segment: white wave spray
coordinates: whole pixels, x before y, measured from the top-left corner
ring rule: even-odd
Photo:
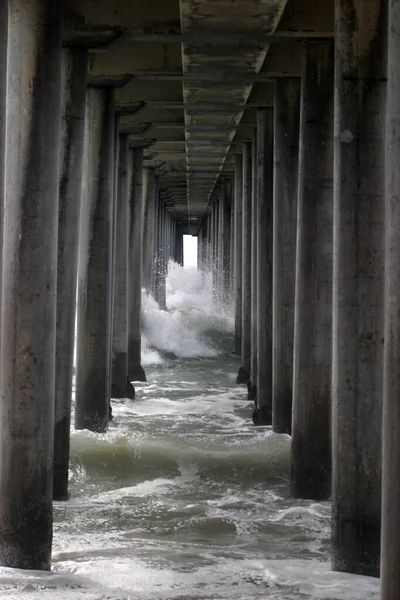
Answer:
[[[228,308],[223,311],[216,309],[213,303],[212,280],[211,273],[204,273],[192,268],[185,268],[170,260],[166,285],[166,298],[167,310],[162,310],[152,296],[142,291],[142,365],[159,364],[163,360],[160,353],[169,353],[181,358],[200,357],[210,357],[218,355],[218,350],[204,339],[204,333],[210,329],[228,331],[233,330],[233,318],[232,309]]]

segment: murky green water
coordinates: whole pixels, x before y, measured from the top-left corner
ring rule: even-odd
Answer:
[[[46,598],[72,600],[215,600],[263,599],[296,600],[378,600],[378,580],[332,573],[329,561],[330,504],[294,500],[288,497],[289,437],[274,434],[267,428],[254,428],[251,419],[251,403],[247,401],[244,388],[234,386],[239,362],[231,353],[233,342],[230,317],[213,314],[209,301],[210,292],[199,275],[176,268],[169,286],[170,313],[161,312],[151,300],[145,301],[145,333],[152,344],[163,351],[158,354],[145,345],[144,354],[148,384],[138,384],[136,401],[113,401],[114,419],[106,436],[82,431],[72,433],[70,502],[55,504],[54,560],[52,574],[0,569],[0,598]]]

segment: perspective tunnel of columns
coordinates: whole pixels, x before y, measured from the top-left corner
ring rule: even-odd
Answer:
[[[107,430],[111,397],[134,397],[133,381],[146,380],[141,363],[141,291],[144,287],[165,308],[165,278],[169,259],[183,263],[183,234],[198,236],[198,268],[213,273],[215,303],[235,305],[235,350],[243,362],[237,378],[254,401],[254,425],[272,425],[274,432],[291,434],[291,493],[298,498],[332,499],[332,563],[335,570],[379,576],[381,566],[382,600],[400,599],[400,166],[400,0],[339,0],[316,3],[310,0],[157,0],[146,2],[119,0],[0,0],[0,174],[2,243],[0,461],[0,563],[9,567],[51,568],[52,499],[68,499],[68,463],[75,319],[77,313],[76,429]]]

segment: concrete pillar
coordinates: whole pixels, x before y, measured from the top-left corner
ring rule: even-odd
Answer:
[[[207,272],[211,272],[212,268],[212,250],[211,245],[212,233],[211,214],[208,214],[207,219],[207,268]],[[232,254],[231,256],[231,265],[232,263]]]
[[[395,600],[400,597],[400,536],[396,534],[400,529],[400,378],[400,323],[398,313],[400,302],[400,201],[400,173],[399,169],[400,141],[400,13],[397,0],[389,0],[388,74],[386,136],[386,199],[385,232],[386,247],[385,258],[385,311],[383,389],[383,445],[382,468],[382,505],[381,600]]]
[[[83,207],[81,227],[78,292],[78,308],[75,425],[76,429],[87,429],[100,432],[106,430],[109,416],[111,363],[111,335],[112,263],[114,172],[114,89],[93,87],[88,89],[86,118],[89,124],[87,135],[88,171],[85,175],[86,185],[83,189],[82,200]]]
[[[6,113],[7,91],[7,54],[8,32],[8,12],[9,0],[0,0],[0,273],[2,269],[2,259],[4,204],[5,180],[5,156],[6,134]],[[1,280],[0,282],[0,298],[1,296]]]
[[[266,108],[257,110],[257,350],[258,356],[257,379],[257,412],[255,416],[255,424],[260,425],[271,424],[272,412],[272,246],[273,224],[273,108]]]
[[[233,191],[231,201],[231,206],[230,221],[231,225],[230,248],[230,254],[231,258],[230,265],[230,290],[231,300],[234,300],[235,276],[235,195],[234,184],[231,179],[231,188]]]
[[[219,214],[218,207],[218,203],[214,202],[212,206],[212,277],[213,299],[214,305],[218,307],[219,295],[219,291],[218,284],[219,286],[218,269],[218,218]]]
[[[217,238],[218,254],[218,286],[219,306],[224,307],[228,305],[230,297],[230,228],[230,195],[229,182],[223,179],[218,202],[218,234]]]
[[[225,307],[229,306],[231,298],[230,286],[231,257],[230,253],[231,223],[232,186],[230,180],[224,179],[222,186],[223,214],[223,230],[222,253],[223,266],[222,271],[223,301]]]
[[[239,384],[248,384],[249,382],[251,364],[251,224],[252,194],[252,144],[247,142],[243,144],[242,167],[243,180],[242,193],[242,316],[241,329],[242,333],[241,354],[242,361],[236,381]]]
[[[250,380],[248,386],[248,396],[250,400],[256,400],[257,378],[257,287],[257,162],[256,158],[257,154],[257,130],[255,130],[253,135],[252,146],[252,180],[251,233],[251,305],[250,309],[251,313],[251,345],[250,368]]]
[[[153,244],[152,274],[152,292],[153,296],[158,303],[158,286],[159,282],[158,271],[158,249],[159,221],[159,184],[157,176],[155,183],[154,208],[154,221]]]
[[[166,298],[165,279],[166,275],[165,270],[164,241],[164,226],[165,210],[164,201],[160,196],[158,206],[158,244],[156,256],[156,260],[157,268],[156,267],[157,283],[156,288],[157,290],[156,299],[162,311],[166,309]]]
[[[221,185],[218,195],[218,200],[217,204],[218,210],[218,221],[217,244],[217,277],[218,285],[217,283],[218,295],[218,307],[223,308],[224,304],[224,290],[223,286],[224,282],[224,230],[225,226],[224,219],[224,193]]]
[[[128,376],[130,381],[146,381],[146,376],[141,363],[141,299],[142,277],[143,209],[143,148],[135,146],[132,150],[132,179],[130,203],[129,256],[129,312],[128,359]]]
[[[182,267],[183,265],[183,235],[182,231],[178,228],[177,233],[177,261]]]
[[[127,134],[120,134],[119,137],[117,202],[116,203],[116,233],[115,256],[115,274],[113,320],[112,365],[112,379],[111,394],[113,398],[134,398],[134,389],[128,382],[128,374],[129,290],[128,284],[129,280],[129,198],[132,172],[130,162],[129,139]]]
[[[152,288],[153,271],[154,251],[155,210],[156,208],[156,177],[154,169],[148,169],[147,178],[147,191],[145,201],[145,203],[143,237],[143,286],[149,293]]]
[[[243,173],[242,156],[239,154],[235,154],[235,175],[234,198],[235,207],[234,218],[234,259],[235,263],[234,272],[234,292],[235,314],[235,354],[241,356],[242,332],[242,209],[243,203],[242,199],[243,189]]]
[[[49,570],[51,561],[54,418],[57,259],[61,94],[61,9],[58,3],[48,0],[34,0],[27,2],[12,0],[9,4],[9,32],[6,131],[6,163],[4,208],[3,281],[1,348],[0,461],[0,564],[8,567]]]
[[[381,445],[383,318],[384,190],[386,79],[386,1],[376,0],[368,3],[368,11],[363,0],[338,0],[336,13],[335,100],[334,248],[332,379],[333,422],[332,563],[335,570],[378,576],[379,572],[381,501]]]
[[[204,232],[202,227],[200,227],[198,232],[197,239],[197,269],[203,272],[204,268],[203,258],[204,250]]]
[[[55,391],[55,420],[54,453],[53,494],[55,500],[68,499],[68,482],[72,385],[75,340],[75,323],[80,215],[83,166],[88,50],[78,48],[63,50],[63,70],[60,173],[59,199],[58,236],[57,312]]]
[[[301,92],[299,169],[298,176],[298,199],[295,312],[293,375],[293,412],[291,458],[291,494],[295,497],[323,500],[329,499],[331,488],[331,437],[330,432],[331,384],[332,296],[333,149],[333,42],[304,42]]]
[[[297,212],[297,193],[300,113],[300,78],[280,78],[275,81],[274,116],[274,213],[273,236],[273,356],[272,421],[273,430],[278,433],[291,433],[293,360],[294,314]]]

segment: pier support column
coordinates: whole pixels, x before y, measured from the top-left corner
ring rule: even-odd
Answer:
[[[218,203],[214,201],[212,205],[212,279],[213,301],[214,305],[218,306],[219,293],[218,262],[218,207]]]
[[[6,114],[7,92],[7,55],[8,33],[8,14],[9,0],[0,0],[0,272],[2,272],[2,259],[3,229],[5,181],[5,157],[6,135]],[[0,299],[1,297],[1,281],[0,283]]]
[[[53,499],[59,500],[68,498],[68,481],[72,389],[75,336],[75,322],[80,219],[83,165],[88,55],[86,49],[65,49],[63,53],[63,79],[61,135],[61,143],[59,201],[57,300],[56,365],[55,380],[55,417]]]
[[[166,311],[166,297],[165,280],[166,276],[165,265],[165,245],[164,238],[165,232],[164,225],[165,211],[164,200],[159,196],[157,214],[157,244],[155,261],[156,263],[156,299],[161,309]],[[182,261],[183,259],[183,247],[182,249]]]
[[[388,73],[386,135],[386,194],[385,229],[386,250],[385,255],[385,304],[383,408],[382,506],[381,600],[395,600],[400,597],[400,537],[397,533],[400,529],[400,372],[400,323],[398,314],[400,303],[400,173],[399,168],[400,140],[400,13],[397,0],[389,0],[389,8]]]
[[[254,417],[255,425],[271,425],[272,413],[272,247],[273,223],[273,108],[266,108],[257,110],[257,351],[258,357],[257,380],[257,411]]]
[[[57,258],[61,96],[61,6],[52,0],[32,0],[28,2],[10,1],[9,6],[9,24],[6,138],[6,173],[5,178],[2,292],[0,443],[0,564],[8,567],[49,570],[51,565],[55,367]]]
[[[243,173],[242,156],[238,153],[235,157],[235,172],[234,195],[234,287],[235,324],[235,354],[241,356],[242,332],[242,207],[243,203],[242,199],[243,189]]]
[[[114,107],[114,89],[90,87],[87,93],[87,142],[85,146],[87,169],[82,197],[82,212],[78,288],[78,305],[75,428],[101,432],[105,431],[108,423],[110,402],[111,344],[112,258],[114,183],[114,132],[115,128]]]
[[[330,496],[331,486],[331,437],[330,433],[331,389],[332,290],[333,162],[333,79],[334,57],[333,42],[304,42],[301,92],[300,149],[299,158],[295,314],[293,374],[293,409],[290,492],[293,497],[327,500]]]
[[[385,0],[376,0],[368,3],[368,11],[363,0],[338,0],[336,9],[335,112],[334,245],[332,395],[333,415],[332,565],[334,570],[378,576],[380,558],[381,483],[381,442],[383,319],[384,187],[386,80],[386,39],[387,21]]]
[[[112,379],[111,394],[113,398],[128,398],[133,399],[135,394],[132,385],[128,383],[128,357],[129,289],[128,285],[129,279],[129,197],[131,178],[129,139],[128,134],[119,134],[118,169],[118,180],[116,204],[116,232],[115,255],[115,276],[113,322],[112,365]]]
[[[147,377],[141,364],[141,304],[142,270],[143,218],[143,148],[135,146],[132,150],[132,179],[130,205],[129,254],[129,308],[128,365],[128,372],[129,380],[145,382]]]
[[[143,235],[143,286],[149,293],[152,288],[153,272],[154,250],[155,211],[156,209],[156,177],[154,169],[147,169],[147,185],[145,203]]]
[[[182,267],[183,265],[183,235],[181,230],[179,226],[177,226],[177,235],[176,239],[177,251],[177,261]]]
[[[241,329],[242,334],[241,345],[241,366],[236,381],[237,384],[249,384],[251,361],[251,234],[252,186],[252,147],[251,143],[243,143],[242,166],[242,273],[242,306]]]
[[[252,180],[251,233],[251,346],[250,369],[250,378],[248,386],[248,398],[255,401],[256,397],[257,383],[257,157],[257,130],[255,130],[253,135],[252,146]]]
[[[232,186],[230,179],[225,179],[222,185],[223,213],[223,240],[222,244],[223,254],[222,253],[223,265],[222,281],[223,289],[223,299],[224,307],[228,307],[231,299],[230,286],[231,259],[230,250],[231,226],[231,220]]]
[[[297,212],[300,108],[300,78],[280,78],[275,81],[274,116],[274,189],[273,246],[273,356],[272,422],[274,432],[291,434],[292,408],[294,316]]]

